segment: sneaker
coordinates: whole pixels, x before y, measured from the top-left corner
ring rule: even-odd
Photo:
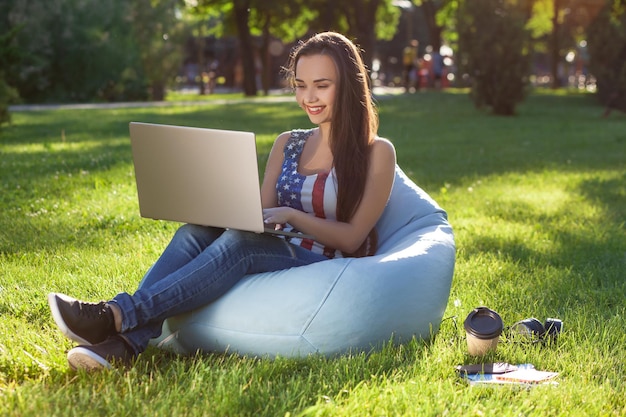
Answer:
[[[62,294],[52,293],[48,295],[48,300],[54,320],[65,336],[83,345],[90,345],[102,342],[112,335],[116,334],[114,320],[112,310],[104,301],[96,304],[82,302]]]
[[[67,357],[70,367],[75,370],[96,371],[106,369],[111,369],[116,365],[120,365],[125,366],[130,365],[136,356],[133,350],[120,335],[115,335],[98,344],[92,345],[77,346],[68,352]]]

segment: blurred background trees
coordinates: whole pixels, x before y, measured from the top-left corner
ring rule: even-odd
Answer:
[[[589,70],[593,73],[597,80],[598,95],[601,101],[607,108],[607,115],[611,108],[616,108],[626,112],[626,0],[617,0],[606,5],[598,17],[590,26],[588,40],[589,44],[590,62]]]
[[[440,51],[445,55],[446,71],[443,81],[444,86],[469,87],[475,103],[491,108],[495,113],[512,114],[527,86],[572,87],[592,90],[597,87],[604,102],[616,95],[623,97],[623,57],[625,0],[180,0],[2,0],[0,7],[0,122],[8,104],[18,97],[25,103],[106,101],[162,100],[169,89],[176,88],[206,94],[223,87],[250,96],[282,87],[280,72],[294,43],[312,33],[334,29],[354,39],[362,48],[375,85],[401,86],[402,50],[413,38],[418,40],[423,87],[431,87],[432,58]]]
[[[459,68],[471,82],[471,98],[477,107],[488,106],[495,114],[506,115],[514,114],[516,105],[523,100],[529,80],[530,70],[530,37],[526,27],[525,17],[520,9],[505,0],[470,0],[462,4],[458,11],[458,32]]]
[[[183,43],[190,34],[190,30],[183,20],[178,17],[180,12],[180,0],[131,0],[124,2],[129,9],[128,18],[131,22],[132,36],[140,64],[140,73],[144,75],[144,84],[148,89],[143,91],[152,100],[161,100],[165,98],[166,89],[180,68],[183,57]],[[133,79],[137,79],[137,72],[128,67],[123,72],[130,72]],[[124,91],[124,86],[122,86],[120,93]]]
[[[183,38],[178,20],[175,15],[178,2],[171,0],[155,1],[145,0],[109,0],[105,2],[94,0],[4,0],[0,9],[2,19],[1,34],[19,27],[13,43],[21,53],[20,65],[5,74],[8,83],[17,89],[22,99],[27,102],[68,101],[114,101],[147,99],[151,96],[156,99],[162,98],[163,94],[159,92],[159,83],[164,84],[179,68]]]

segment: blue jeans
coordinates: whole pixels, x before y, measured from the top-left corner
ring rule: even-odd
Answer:
[[[138,354],[144,351],[151,339],[160,336],[163,322],[166,318],[185,313],[208,304],[223,295],[247,274],[275,271],[309,264],[329,258],[292,244],[281,238],[271,235],[191,225],[184,225],[179,229],[161,256],[144,277],[134,295],[120,293],[110,302],[116,304],[122,312],[122,335]]]

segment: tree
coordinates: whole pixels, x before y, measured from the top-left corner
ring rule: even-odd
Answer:
[[[205,53],[206,37],[212,28],[219,26],[219,22],[221,17],[221,12],[215,8],[208,5],[198,3],[197,1],[186,0],[185,3],[184,13],[182,13],[182,18],[191,29],[193,36],[193,42],[195,45],[197,64],[199,69],[200,75],[198,78],[200,96],[206,94],[207,87],[205,78],[202,73],[208,71]]]
[[[112,0],[104,2],[97,0],[3,0],[1,9],[3,27],[1,33],[19,26],[24,27],[13,40],[21,53],[20,67],[9,75],[9,81],[19,92],[22,99],[28,102],[113,100],[145,98],[143,77],[138,60],[138,52],[128,19],[129,9],[127,0]]]
[[[262,74],[261,78],[263,91],[267,94],[270,86],[270,78],[272,51],[269,49],[272,43],[276,38],[285,42],[292,42],[307,32],[310,23],[316,16],[315,12],[305,7],[300,7],[295,1],[287,1],[280,4],[265,2],[259,2],[257,7],[253,12],[251,18],[253,28],[252,33],[260,36],[259,56],[262,63]]]
[[[393,5],[393,0],[312,0],[308,3],[311,8],[317,12],[317,18],[311,22],[311,31],[317,31],[334,30],[342,33],[355,41],[363,51],[363,59],[366,65],[371,68],[372,61],[375,54],[375,44],[377,39],[391,39],[396,32],[400,16],[400,10]]]
[[[8,108],[9,105],[17,100],[19,96],[16,89],[9,85],[7,81],[6,72],[12,70],[18,63],[20,58],[18,50],[13,41],[20,28],[17,27],[5,34],[0,33],[0,127],[4,124],[10,122],[11,118]]]
[[[179,0],[132,0],[131,5],[132,28],[139,48],[139,54],[143,70],[149,84],[149,92],[151,100],[163,100],[165,96],[165,89],[177,73],[182,61],[182,45],[186,31],[183,21],[176,17],[181,5]]]
[[[250,26],[250,17],[252,9],[256,6],[256,0],[186,0],[187,7],[190,12],[197,15],[199,19],[210,17],[214,13],[219,14],[221,23],[210,28],[207,33],[214,35],[232,34],[238,37],[239,43],[239,55],[243,72],[243,85],[244,95],[249,96],[254,96],[257,94],[255,57],[255,48]]]
[[[450,0],[416,0],[416,4],[421,5],[422,10],[428,27],[429,39],[433,50],[438,51],[442,45],[442,36],[445,29],[445,17],[451,17],[447,15],[451,10]]]
[[[234,33],[238,38],[244,78],[244,95],[257,95],[255,56],[266,57],[270,36],[276,37],[284,42],[291,42],[305,33],[332,30],[339,31],[356,40],[364,51],[364,61],[370,66],[374,54],[375,40],[379,38],[391,38],[395,32],[400,12],[394,7],[391,0],[274,0],[270,3],[265,0],[187,0],[188,5],[201,5],[204,11],[209,6],[214,10],[219,10],[222,16],[222,24],[212,29],[212,33]],[[260,48],[254,43],[255,36],[262,38]],[[267,59],[260,59],[265,63],[263,72],[267,78]]]
[[[597,90],[600,101],[609,108],[613,107],[626,110],[626,0],[613,0],[608,3],[589,28],[588,46],[590,57],[590,69],[597,79]]]
[[[606,0],[533,0],[526,3],[528,19],[527,27],[531,31],[535,50],[547,53],[551,79],[551,88],[561,87],[563,82],[560,75],[560,68],[568,52],[575,50],[578,42],[584,40],[586,29]]]
[[[530,66],[529,37],[525,27],[525,19],[520,11],[505,0],[466,0],[458,10],[458,24],[460,69],[469,75],[471,82],[471,98],[477,107],[487,106],[491,108],[494,114],[503,115],[514,115],[516,105],[524,99]]]
[[[249,25],[250,7],[253,0],[233,0],[233,11],[236,24],[237,34],[240,42],[241,52],[240,58],[242,62],[243,74],[243,88],[245,96],[253,96],[257,94],[256,77],[256,69],[254,48],[250,31]]]
[[[3,0],[0,4],[0,35],[18,27],[24,27],[12,40],[21,55],[19,68],[5,72],[7,82],[18,90],[21,97],[27,102],[100,101],[140,100],[147,99],[149,91],[156,100],[163,97],[165,87],[180,66],[180,39],[184,32],[183,23],[179,17],[182,0],[108,0],[104,2],[97,0]]]

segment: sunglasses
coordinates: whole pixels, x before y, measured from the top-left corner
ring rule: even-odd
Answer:
[[[512,333],[524,336],[535,342],[544,342],[548,340],[553,341],[556,339],[563,329],[563,324],[562,320],[555,318],[547,318],[543,325],[537,318],[529,318],[520,321],[512,325],[510,329]]]

